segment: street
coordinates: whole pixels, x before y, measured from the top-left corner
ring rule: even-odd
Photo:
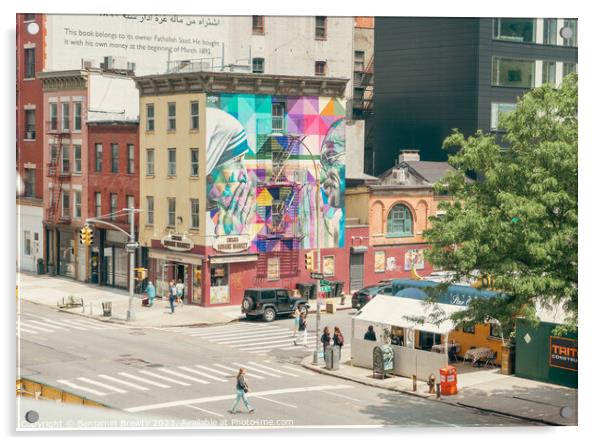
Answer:
[[[439,403],[311,372],[299,365],[301,359],[313,353],[315,316],[308,317],[308,347],[293,345],[292,319],[278,319],[272,323],[242,321],[225,325],[206,327],[135,328],[86,318],[23,301],[17,330],[20,373],[22,377],[59,388],[129,413],[153,416],[172,422],[200,419],[228,426],[268,425],[275,426],[336,425],[395,426],[526,426],[529,422]],[[227,412],[235,397],[235,375],[239,367],[248,368],[249,400],[256,411],[249,415],[241,404],[234,415]],[[350,330],[351,311],[322,316],[322,326],[339,326],[345,334]]]

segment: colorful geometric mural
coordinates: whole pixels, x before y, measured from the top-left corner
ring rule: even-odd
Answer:
[[[320,97],[290,97],[243,94],[219,94],[207,96],[207,236],[234,236],[249,235],[251,252],[266,252],[313,248],[317,247],[317,236],[319,231],[321,247],[344,247],[345,140],[345,108],[343,99]],[[316,204],[318,181],[320,186]],[[321,215],[317,217],[318,207]]]

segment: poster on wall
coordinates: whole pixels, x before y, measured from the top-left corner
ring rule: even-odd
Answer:
[[[334,256],[324,256],[323,259],[323,269],[322,269],[324,276],[334,276],[335,273]]]
[[[374,264],[375,272],[385,272],[385,252],[383,251],[377,251],[376,250],[374,259],[375,263]]]
[[[320,232],[320,247],[344,247],[345,141],[345,108],[343,99],[322,97],[288,97],[264,95],[223,93],[207,95],[206,119],[207,236],[216,237],[248,236],[252,253],[316,248],[318,244],[317,236]],[[284,118],[276,123],[272,118],[273,107],[281,110]],[[317,209],[321,209],[322,215],[317,216]],[[316,206],[316,197],[322,202]]]
[[[268,258],[267,265],[267,279],[270,280],[278,280],[280,277],[280,262],[278,257],[271,257],[273,258]]]
[[[550,336],[550,352],[549,365],[553,367],[576,371],[578,370],[578,353],[577,340],[569,338]]]
[[[409,272],[412,268],[412,265],[415,265],[416,270],[424,269],[424,249],[413,249],[409,250],[405,253],[404,262],[404,270]]]
[[[386,260],[386,270],[389,271],[393,271],[395,270],[397,265],[396,262],[396,258],[394,257],[387,257]]]

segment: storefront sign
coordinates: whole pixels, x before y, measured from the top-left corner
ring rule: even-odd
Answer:
[[[177,251],[187,251],[191,250],[194,246],[194,242],[185,235],[181,234],[170,234],[161,240],[161,244],[166,248],[170,250]]]
[[[181,255],[165,253],[165,251],[159,251],[155,249],[151,249],[149,252],[149,256],[150,258],[181,263],[189,264],[202,265],[202,261],[204,257],[200,255],[181,254]]]
[[[257,261],[259,257],[256,255],[243,255],[241,256],[226,256],[222,257],[218,256],[214,256],[210,257],[211,264],[227,264],[245,262]]]
[[[550,336],[550,353],[549,366],[554,367],[577,371],[578,367],[578,353],[577,340],[568,338]]]
[[[214,238],[213,247],[217,251],[225,253],[236,253],[248,250],[250,246],[250,239],[248,235],[233,235],[231,236],[218,236]]]

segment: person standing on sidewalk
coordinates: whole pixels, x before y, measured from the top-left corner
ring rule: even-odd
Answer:
[[[156,294],[156,290],[152,282],[152,281],[149,280],[146,288],[145,291],[147,294],[149,301],[149,307],[152,307]]]
[[[339,358],[340,360],[342,349],[344,345],[344,338],[339,328],[335,326],[334,330],[333,343],[337,350],[338,349]]]
[[[175,309],[175,305],[174,305],[176,298],[177,294],[177,290],[175,284],[175,283],[172,279],[169,283],[169,301],[171,312],[173,315]]]
[[[236,398],[229,412],[232,414],[236,414],[236,408],[239,402],[242,400],[249,413],[254,412],[254,408],[249,404],[246,394],[249,390],[249,388],[245,378],[246,372],[246,368],[240,368],[237,375],[236,380]]]
[[[176,283],[177,297],[177,302],[179,306],[183,306],[183,305],[184,285],[181,279],[179,279],[177,285]]]
[[[296,306],[294,312],[293,311],[294,323],[294,328],[293,332],[292,337],[296,337],[298,332],[300,315],[301,313],[298,306]]]
[[[323,346],[324,357],[326,357],[326,350],[329,345],[330,347],[331,337],[330,332],[328,327],[326,326],[323,331],[323,333],[321,337],[321,341]]]
[[[299,326],[298,337],[302,337],[303,339],[303,344],[306,348],[308,346],[307,343],[306,317],[306,313],[301,313],[299,320]],[[294,342],[295,346],[297,343],[298,338],[296,338]]]

